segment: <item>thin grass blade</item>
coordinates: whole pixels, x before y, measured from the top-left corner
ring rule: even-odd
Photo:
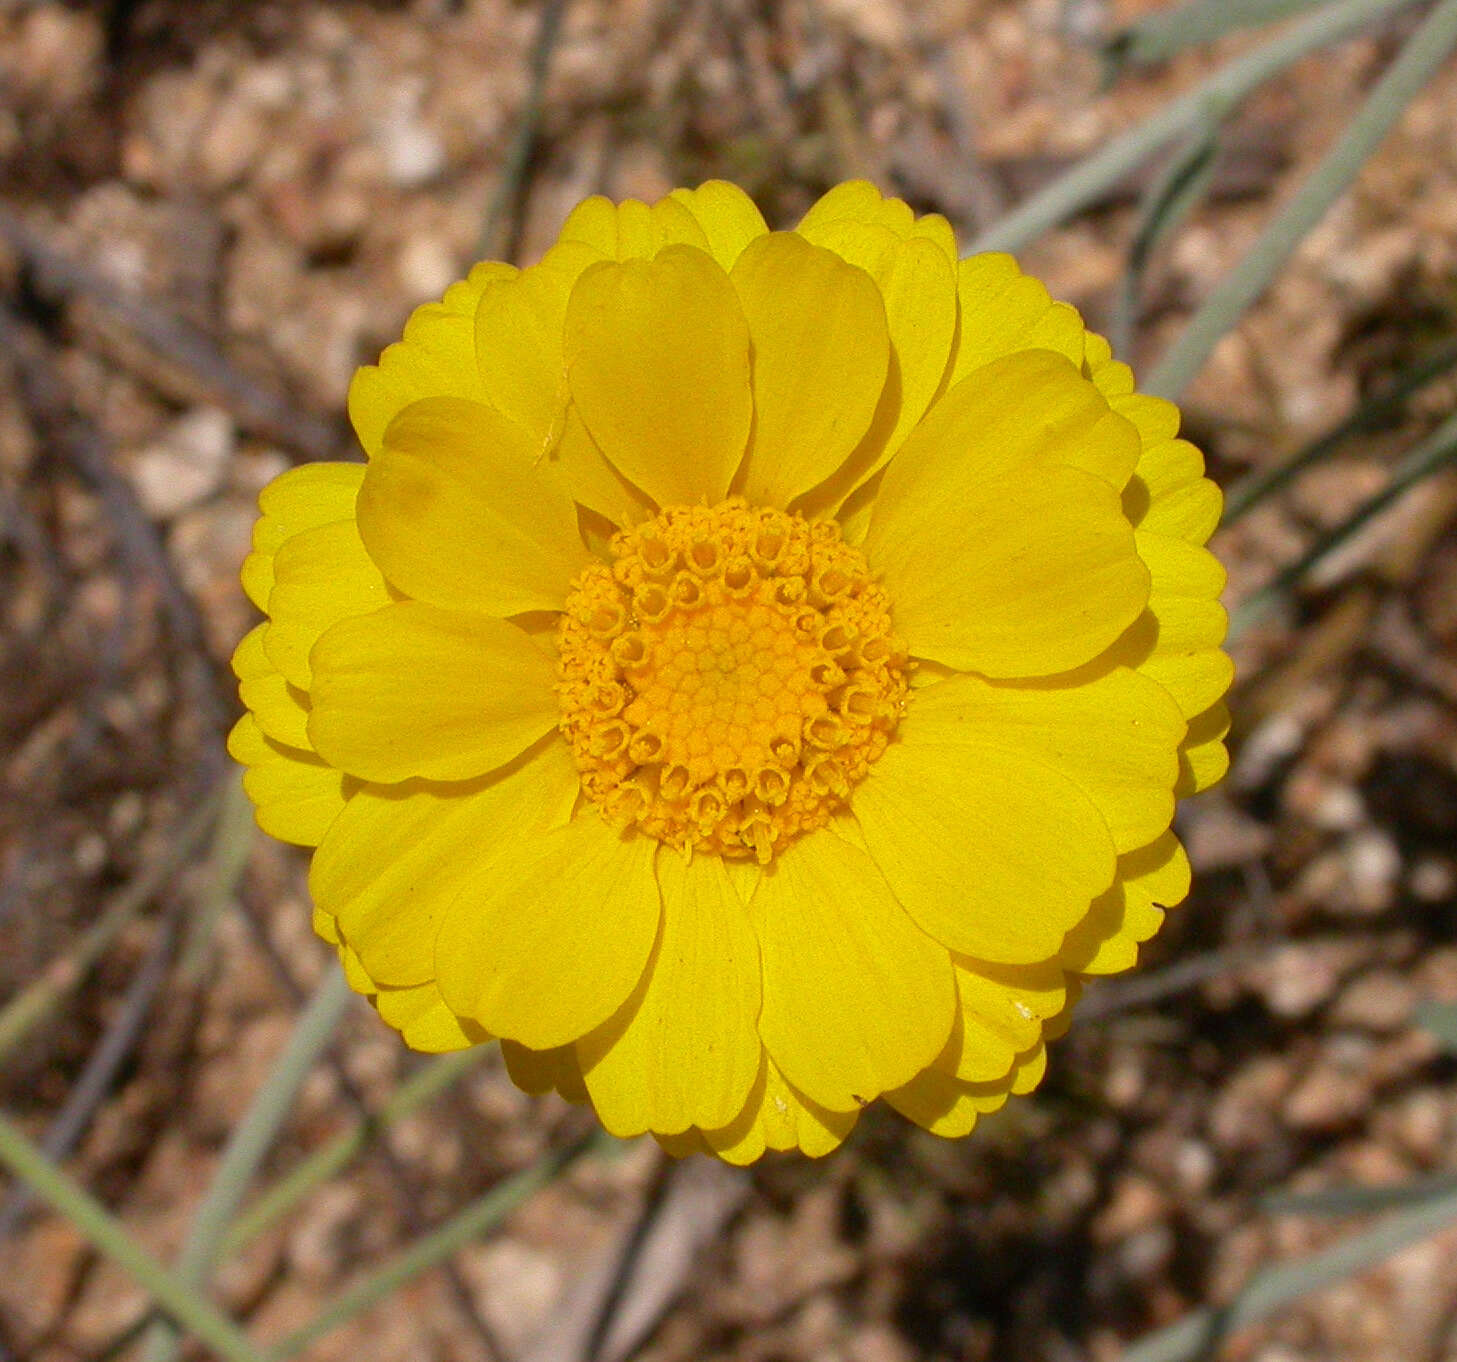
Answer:
[[[1328,2],[1324,0],[1192,0],[1188,3],[1154,13],[1119,31],[1104,45],[1103,55],[1114,78],[1128,67],[1150,65],[1165,61],[1191,46],[1204,45],[1237,30],[1276,22]]]
[[[1313,568],[1416,485],[1457,461],[1457,415],[1450,417],[1397,467],[1386,487],[1363,503],[1348,517],[1321,535],[1301,557],[1282,571],[1269,583],[1246,599],[1231,615],[1229,638],[1233,640],[1280,602],[1288,597]]]
[[[4,1058],[36,1025],[43,1021],[75,990],[128,924],[162,890],[170,876],[185,862],[218,815],[222,791],[215,789],[208,793],[172,840],[165,854],[117,894],[70,950],[0,1009],[0,1059]]]
[[[495,1229],[532,1195],[555,1179],[582,1155],[608,1143],[611,1137],[597,1129],[573,1143],[540,1159],[537,1163],[508,1179],[467,1206],[434,1231],[419,1238],[404,1251],[346,1291],[308,1323],[269,1348],[266,1362],[285,1362],[368,1309],[381,1302],[419,1276],[443,1263],[466,1245]]]
[[[1408,398],[1457,367],[1457,341],[1438,348],[1412,365],[1333,429],[1308,444],[1286,461],[1270,469],[1247,477],[1226,492],[1222,524],[1227,526],[1236,522],[1258,505],[1293,482],[1298,475],[1335,453],[1351,438],[1380,428],[1401,412]]]
[[[144,1251],[121,1224],[92,1196],[47,1159],[4,1116],[0,1114],[0,1161],[79,1231],[101,1254],[113,1261],[144,1288],[177,1325],[207,1345],[223,1362],[263,1362],[263,1356],[234,1323],[219,1312],[197,1292]]]
[[[1418,1025],[1430,1032],[1445,1053],[1457,1055],[1457,1004],[1429,1002],[1418,1007],[1414,1018]]]
[[[229,1228],[219,1256],[230,1257],[290,1212],[314,1190],[348,1166],[372,1142],[480,1064],[488,1051],[483,1047],[437,1056],[399,1086],[378,1112],[343,1131],[299,1163],[267,1189]]]
[[[1379,1212],[1426,1202],[1435,1197],[1457,1192],[1457,1175],[1448,1174],[1417,1179],[1389,1186],[1364,1186],[1338,1187],[1307,1194],[1282,1193],[1263,1198],[1260,1203],[1261,1211],[1270,1215],[1338,1216]]]
[[[1225,1307],[1196,1310],[1179,1322],[1155,1332],[1124,1352],[1121,1362],[1182,1362],[1213,1357],[1223,1341],[1238,1330],[1269,1317],[1282,1308],[1377,1265],[1399,1251],[1457,1223],[1457,1191],[1432,1196],[1419,1205],[1393,1215],[1365,1231],[1303,1259],[1259,1272]]]
[[[336,964],[328,972],[299,1020],[285,1048],[230,1139],[188,1233],[176,1265],[176,1275],[191,1288],[203,1291],[229,1226],[256,1171],[290,1113],[299,1088],[332,1037],[353,994]],[[171,1362],[178,1350],[179,1335],[169,1322],[160,1322],[148,1333],[142,1355],[146,1362]]]
[[[1194,126],[1212,101],[1225,101],[1232,109],[1272,77],[1308,54],[1339,41],[1382,18],[1413,4],[1416,0],[1343,0],[1311,15],[1262,46],[1228,63],[1204,82],[1082,160],[973,240],[966,255],[987,251],[1016,251],[1094,202],[1149,157]]]
[[[1116,353],[1128,353],[1135,332],[1145,277],[1155,251],[1181,224],[1206,195],[1210,184],[1221,131],[1228,111],[1226,103],[1212,103],[1143,197],[1126,267],[1120,282],[1108,331]]]
[[[1408,41],[1347,128],[1292,199],[1267,226],[1253,247],[1216,288],[1145,382],[1147,392],[1176,399],[1202,367],[1214,347],[1274,279],[1296,249],[1355,178],[1418,93],[1457,46],[1457,0],[1440,0]]]

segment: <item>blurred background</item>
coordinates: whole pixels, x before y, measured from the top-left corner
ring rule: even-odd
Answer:
[[[0,0],[0,1103],[9,1180],[0,1185],[0,1356],[41,1362],[172,1357],[578,1362],[591,1358],[1028,1362],[1225,1358],[1269,1362],[1450,1362],[1457,1357],[1457,791],[1457,86],[1453,5],[1381,0],[559,0],[231,0]],[[1041,1090],[947,1144],[874,1107],[844,1149],[820,1163],[771,1156],[745,1173],[597,1139],[583,1110],[516,1092],[493,1051],[438,1061],[408,1053],[362,1003],[338,1012],[317,989],[331,960],[310,934],[302,854],[254,834],[221,743],[237,711],[226,659],[253,617],[236,580],[262,485],[297,461],[357,455],[342,412],[349,377],[483,253],[530,263],[585,194],[647,197],[714,176],[738,181],[785,227],[832,183],[859,175],[951,220],[965,246],[1010,248],[1186,410],[1186,427],[1233,498],[1215,547],[1228,565],[1239,669],[1230,779],[1180,813],[1197,883],[1133,974],[1092,986]],[[179,1281],[199,1300],[180,1343],[153,1311]]]

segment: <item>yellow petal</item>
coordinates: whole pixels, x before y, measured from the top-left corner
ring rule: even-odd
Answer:
[[[273,554],[255,551],[246,554],[240,570],[240,580],[246,595],[256,608],[265,612],[273,584]]]
[[[642,201],[630,199],[617,203],[595,194],[572,210],[562,228],[559,243],[582,243],[607,260],[651,259],[666,245],[677,243],[708,250],[707,236],[695,216],[676,200],[666,199],[651,207]]]
[[[359,532],[370,555],[392,584],[412,598],[446,608],[504,615],[562,608],[572,578],[590,559],[578,529],[576,506],[554,481],[538,472],[529,435],[489,406],[441,397],[415,404],[394,420],[364,479],[358,501]]]
[[[275,478],[261,490],[258,500],[262,517],[254,532],[254,548],[274,552],[286,540],[303,531],[352,517],[358,492],[366,467],[361,463],[318,462],[293,468]]]
[[[1125,668],[1117,668],[1077,684],[989,683],[975,676],[959,676],[916,690],[913,702],[917,730],[949,745],[963,741],[1031,754],[1073,781],[1097,806],[1120,853],[1145,844],[1168,828],[1174,809],[1173,788],[1179,771],[1176,750],[1185,733],[1185,723],[1173,701],[1160,685]]]
[[[553,475],[567,494],[619,526],[632,523],[650,513],[646,498],[617,473],[597,448],[570,402],[563,344],[566,309],[572,289],[586,267],[603,259],[601,252],[579,241],[564,241],[554,245],[540,262],[510,279],[496,281],[486,289],[476,313],[476,352],[483,386],[492,405],[528,433],[538,470]]]
[[[752,504],[782,507],[836,471],[865,433],[884,387],[889,357],[885,310],[880,293],[868,275],[790,232],[760,236],[742,252],[731,276],[746,318],[753,350],[754,423],[742,480],[744,494]]]
[[[602,253],[580,241],[563,241],[552,247],[541,261],[509,280],[498,281],[486,290],[476,314],[477,359],[488,398],[497,409],[528,432],[539,471],[553,475],[567,494],[617,525],[632,523],[651,512],[646,497],[618,474],[596,446],[570,401],[564,350],[565,315],[571,292],[586,267],[604,259]]]
[[[378,452],[387,426],[403,409],[422,398],[451,396],[478,401],[485,400],[475,358],[474,310],[483,292],[494,281],[515,274],[514,266],[486,261],[472,270],[469,279],[454,286],[443,303],[420,306],[412,315],[404,328],[403,339],[385,350],[376,366],[365,366],[356,372],[348,394],[348,414],[363,447],[370,456]]]
[[[901,1087],[886,1094],[886,1101],[903,1115],[932,1133],[949,1138],[960,1138],[970,1133],[980,1116],[996,1111],[1005,1104],[1011,1089],[1008,1080],[985,1084],[967,1083],[938,1070],[928,1069]]]
[[[872,224],[902,239],[909,234],[914,218],[913,210],[901,199],[884,197],[873,183],[864,178],[839,183],[822,195],[803,216],[796,230],[808,236],[829,223],[845,221]]]
[[[604,258],[617,260],[619,245],[619,216],[627,216],[639,220],[646,215],[638,210],[646,210],[646,205],[633,200],[630,207],[623,205],[624,212],[619,215],[618,206],[602,195],[592,195],[575,206],[564,222],[558,237],[559,242],[579,242],[590,247]]]
[[[1112,362],[1112,347],[1107,338],[1096,332],[1087,331],[1085,339],[1084,369],[1105,394],[1111,395],[1112,390],[1105,379]],[[1130,369],[1128,386],[1122,390],[1132,392],[1133,386]]]
[[[684,244],[714,255],[707,233],[695,214],[679,199],[670,195],[655,202],[651,207],[651,215],[658,243],[654,252],[669,244]]]
[[[371,996],[377,991],[375,983],[368,975],[359,961],[357,955],[347,944],[341,942],[336,950],[348,984],[353,991],[362,995]]]
[[[309,733],[315,748],[333,764],[365,780],[390,783],[416,777],[437,780],[470,780],[506,764],[557,724],[554,665],[523,630],[505,620],[448,611],[415,602],[401,602],[364,617],[342,621],[321,638],[313,650],[314,675]]]
[[[445,1000],[457,1014],[474,1019],[487,1030],[538,1050],[573,1042],[603,1023],[623,1004],[640,979],[659,929],[660,903],[652,862],[657,843],[643,836],[619,837],[589,808],[564,827],[522,841],[493,866],[493,872],[456,899],[437,937],[436,974]]]
[[[1219,486],[1203,476],[1205,462],[1199,450],[1187,441],[1168,439],[1145,447],[1134,476],[1125,492],[1125,507],[1135,527],[1202,546],[1218,526],[1224,501]]]
[[[733,1122],[723,1128],[699,1132],[704,1149],[734,1165],[745,1166],[757,1160],[768,1149],[779,1151],[797,1150],[810,1158],[824,1157],[840,1145],[858,1122],[859,1108],[846,1112],[830,1111],[809,1099],[785,1079],[772,1060],[765,1055],[745,1106]]]
[[[951,264],[956,264],[958,254],[954,234],[947,220],[937,213],[916,218],[913,211],[903,200],[885,197],[872,182],[860,179],[841,183],[830,189],[807,212],[796,230],[809,239],[814,239],[833,223],[849,222],[853,224],[868,225],[887,231],[898,239],[924,238],[934,243]]]
[[[960,1013],[950,1041],[933,1066],[968,1082],[996,1081],[1010,1073],[1018,1057],[1041,1042],[1044,1021],[1059,1014],[1067,1002],[1064,969],[1054,960],[1019,966],[997,965],[953,955]]]
[[[1176,405],[1159,397],[1136,392],[1123,394],[1116,393],[1108,396],[1110,407],[1131,422],[1138,431],[1143,445],[1147,448],[1171,440],[1177,435],[1181,422],[1181,415]]]
[[[1083,985],[1081,977],[1077,975],[1070,975],[1065,978],[1066,1000],[1063,1007],[1057,1015],[1049,1019],[1043,1024],[1042,1033],[1044,1043],[1050,1043],[1063,1037],[1070,1028],[1075,1008],[1081,996]]]
[[[365,549],[352,518],[306,530],[286,540],[274,557],[274,581],[268,602],[269,623],[262,639],[267,658],[293,685],[308,691],[312,678],[309,656],[320,636],[339,620],[370,613],[392,600],[387,584]]]
[[[1010,1076],[1010,1092],[1014,1095],[1025,1095],[1035,1090],[1045,1076],[1047,1067],[1047,1051],[1045,1043],[1039,1042],[1030,1051],[1019,1057]]]
[[[1111,359],[1111,349],[1104,338],[1088,332],[1085,337],[1085,370],[1101,392],[1111,400],[1134,393],[1135,381],[1131,368],[1125,363]]]
[[[670,198],[683,205],[694,217],[706,236],[709,251],[725,270],[731,269],[742,251],[750,242],[768,231],[757,205],[736,185],[720,180],[709,180],[695,189],[678,188],[672,191]]]
[[[545,462],[566,491],[577,501],[619,528],[633,525],[654,514],[654,506],[643,492],[627,481],[605,456],[592,438],[576,408],[568,407],[562,433]]]
[[[579,244],[589,247],[602,258],[610,260],[651,259],[665,247],[674,244],[689,245],[704,251],[710,250],[709,237],[698,216],[676,196],[669,196],[652,205],[631,198],[616,204],[600,195],[585,200],[570,213],[561,231],[558,244]]]
[[[1136,428],[1110,409],[1105,399],[1065,358],[1045,350],[1021,352],[998,359],[948,390],[896,457],[877,500],[894,499],[902,483],[927,476],[925,467],[952,462],[960,486],[972,487],[1000,477],[1037,473],[1051,464],[1082,469],[1121,490],[1135,468],[1141,450]]]
[[[501,1049],[509,1076],[514,1084],[529,1095],[538,1096],[555,1091],[568,1102],[583,1103],[590,1101],[574,1045],[565,1045],[543,1050],[534,1050],[510,1040],[502,1040]]]
[[[670,246],[652,260],[597,264],[585,272],[572,292],[566,319],[565,347],[571,393],[595,442],[624,476],[662,504],[721,501],[742,458],[752,417],[748,328],[727,274],[705,253],[686,246]]]
[[[1181,798],[1208,788],[1219,781],[1228,770],[1229,757],[1225,742],[1230,726],[1230,714],[1226,704],[1218,703],[1191,719],[1185,743],[1180,752],[1180,776],[1175,793]]]
[[[1233,663],[1220,649],[1227,629],[1227,615],[1218,598],[1225,581],[1225,571],[1213,555],[1180,539],[1141,531],[1137,533],[1138,553],[1152,574],[1147,616],[1118,645],[1111,656],[1155,680],[1169,692],[1185,716],[1192,717],[1216,702],[1226,692],[1233,677]]]
[[[271,671],[262,676],[249,678],[240,683],[239,692],[243,705],[252,712],[267,736],[283,744],[308,752],[314,751],[307,734],[308,706],[306,693],[290,685],[279,672]]]
[[[894,599],[898,622],[917,655],[995,676],[1033,676],[1071,669],[1101,652],[1132,622],[1147,599],[1148,573],[1133,551],[1133,538],[1115,489],[1134,467],[1138,451],[1137,433],[1066,360],[1047,352],[1025,352],[984,367],[940,400],[893,460],[877,493],[864,548]]]
[[[337,946],[340,941],[336,919],[329,913],[315,905],[312,910],[311,921],[312,928],[317,935],[328,944]]]
[[[711,1154],[712,1152],[705,1143],[702,1134],[694,1128],[672,1135],[654,1133],[653,1139],[668,1156],[676,1160],[681,1160],[695,1154]]]
[[[537,264],[511,277],[494,281],[484,291],[474,314],[477,365],[488,403],[529,433],[536,457],[551,452],[562,431],[569,400],[563,348],[564,321],[570,291],[585,268],[604,259],[601,252],[580,242],[570,241],[556,243]]]
[[[353,517],[355,502],[365,466],[339,462],[320,462],[297,467],[278,476],[263,489],[259,496],[261,516],[254,526],[252,536],[253,551],[245,559],[241,574],[246,594],[259,609],[266,611],[274,579],[273,559],[279,547],[291,537],[306,530]]]
[[[1116,491],[1109,484],[1075,468],[1059,466],[970,486],[949,457],[926,461],[891,485],[901,460],[891,465],[864,544],[870,567],[879,574],[894,604],[896,622],[915,656],[995,677],[1036,677],[1071,670],[1105,651],[1140,614],[1148,598],[1149,572],[1135,552],[1133,533],[1123,516]]]
[[[742,1109],[758,1069],[761,1048],[756,1025],[760,1000],[759,952],[748,918],[716,855],[695,855],[690,862],[673,848],[663,847],[656,864],[663,909],[661,932],[642,980],[625,1006],[603,1026],[577,1042],[577,1051],[594,1106],[605,1128],[623,1138],[649,1131],[675,1133],[693,1125],[710,1128],[727,1125]]]
[[[372,1000],[382,1020],[397,1031],[411,1049],[426,1053],[441,1053],[465,1049],[488,1041],[490,1037],[478,1027],[459,1019],[446,1007],[434,981],[402,988],[381,987]]]
[[[956,328],[956,305],[952,269],[942,250],[934,241],[914,235],[873,265],[871,272],[884,296],[894,358],[894,376],[900,392],[893,423],[882,441],[888,458],[925,413],[943,381]],[[875,471],[881,459],[869,461],[866,472]]]
[[[1097,975],[1117,973],[1132,968],[1137,961],[1139,945],[1155,936],[1164,921],[1164,910],[1184,900],[1190,885],[1190,867],[1183,848],[1171,831],[1146,846],[1119,858],[1116,883],[1094,903],[1088,916],[1069,933],[1057,955],[1062,967],[1080,974]]]
[[[311,754],[269,740],[251,714],[244,714],[229,735],[228,750],[233,759],[248,768],[242,784],[254,806],[257,825],[272,837],[298,845],[316,846],[345,805],[344,776]]]
[[[396,987],[421,984],[432,977],[438,928],[456,894],[471,890],[516,843],[567,821],[578,786],[577,773],[564,743],[552,739],[486,781],[464,786],[367,786],[357,791],[320,845],[311,864],[309,880],[312,900],[335,917],[339,929],[376,982]]]
[[[309,710],[307,693],[289,684],[268,659],[264,648],[263,637],[268,625],[261,623],[244,636],[232,658],[232,668],[240,683],[239,692],[244,706],[253,713],[264,733],[277,742],[306,751],[313,751],[305,730]]]
[[[868,856],[832,834],[819,831],[790,844],[765,871],[750,907],[761,949],[764,993],[760,1029],[766,1048],[787,1079],[815,1101],[833,1110],[851,1111],[905,1080],[936,1057],[950,1033],[954,1004],[951,968],[946,951],[915,927],[893,898]]]
[[[267,623],[260,623],[243,636],[233,653],[230,664],[233,673],[241,682],[277,672],[263,648],[263,636],[267,627]]]
[[[899,741],[891,745],[852,794],[852,809],[870,851],[901,905],[926,932],[953,950],[989,961],[1010,964],[1033,963],[1053,956],[1066,933],[1113,880],[1115,856],[1107,826],[1089,798],[1066,777],[1031,755],[961,743],[949,744],[917,728],[913,709],[901,725]]]
[[[512,277],[492,282],[483,295],[475,315],[475,354],[487,402],[526,432],[533,458],[548,451],[560,434],[567,402],[562,341],[567,299],[580,270],[597,259],[596,253],[583,248],[578,269],[557,268],[545,261]]]
[[[948,385],[954,385],[973,371],[1002,357],[1030,349],[1051,349],[1080,366],[1084,356],[1084,328],[1076,311],[1065,304],[1054,303],[1041,282],[1022,273],[1011,256],[999,253],[986,253],[961,260],[958,273],[959,326],[956,350],[950,365]]]
[[[958,320],[953,265],[936,241],[917,234],[902,239],[884,227],[841,218],[800,233],[869,273],[883,296],[891,348],[891,362],[881,401],[865,438],[834,477],[805,500],[806,511],[814,513],[836,506],[887,462],[924,414],[943,381]]]

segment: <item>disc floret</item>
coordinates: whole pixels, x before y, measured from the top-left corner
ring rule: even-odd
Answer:
[[[767,863],[789,839],[825,823],[884,750],[901,713],[908,685],[905,647],[892,632],[889,599],[872,579],[861,551],[844,542],[838,524],[748,504],[735,496],[713,507],[674,506],[612,538],[610,563],[593,564],[575,580],[559,630],[561,731],[572,748],[586,794],[614,826],[638,828],[670,845]]]

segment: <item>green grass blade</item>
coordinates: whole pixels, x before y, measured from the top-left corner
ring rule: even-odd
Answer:
[[[1266,1215],[1298,1215],[1335,1216],[1372,1213],[1426,1202],[1434,1197],[1457,1193],[1457,1175],[1447,1174],[1416,1179],[1393,1185],[1337,1187],[1307,1194],[1285,1193],[1272,1195],[1261,1200],[1260,1207]]]
[[[1145,275],[1156,248],[1179,227],[1204,197],[1211,182],[1219,136],[1229,109],[1222,103],[1211,105],[1143,197],[1126,267],[1119,285],[1108,333],[1116,353],[1128,352],[1135,332]]]
[[[1261,1271],[1224,1307],[1197,1310],[1171,1326],[1155,1332],[1124,1352],[1121,1362],[1184,1362],[1212,1357],[1223,1340],[1239,1329],[1248,1326],[1313,1293],[1378,1264],[1403,1249],[1457,1223],[1457,1191],[1430,1197],[1421,1204],[1394,1214],[1371,1228],[1304,1259]]]
[[[224,786],[217,828],[209,858],[207,888],[199,894],[187,921],[187,930],[180,956],[179,971],[185,985],[191,986],[200,981],[209,954],[213,933],[228,906],[234,902],[257,833],[252,804],[243,787],[242,772],[234,768],[231,777]]]
[[[1222,524],[1226,526],[1234,523],[1269,497],[1286,487],[1301,473],[1327,458],[1353,437],[1377,429],[1401,412],[1407,399],[1426,385],[1457,367],[1457,341],[1438,348],[1401,373],[1388,385],[1330,431],[1311,442],[1293,456],[1275,467],[1247,477],[1227,491]]]
[[[1347,37],[1378,18],[1413,4],[1415,0],[1344,0],[1314,14],[1257,49],[1227,64],[1204,82],[1075,165],[973,240],[966,254],[988,251],[1015,251],[1090,204],[1158,150],[1194,127],[1212,102],[1236,106],[1268,80],[1309,53]]]
[[[1149,376],[1144,386],[1148,392],[1175,399],[1202,367],[1213,348],[1273,280],[1295,250],[1361,170],[1397,120],[1457,44],[1457,0],[1440,0],[1408,41],[1347,128],[1292,199],[1267,226],[1253,247],[1204,302],[1174,345]]]
[[[1457,414],[1448,419],[1395,469],[1386,487],[1363,503],[1347,518],[1321,535],[1298,560],[1284,569],[1267,585],[1251,595],[1231,613],[1229,640],[1234,640],[1279,602],[1287,597],[1316,565],[1417,484],[1457,460]],[[1457,13],[1457,0],[1449,1]]]
[[[1414,1019],[1417,1024],[1431,1033],[1442,1050],[1448,1054],[1457,1054],[1457,1003],[1427,1002],[1418,1007]]]
[[[191,1288],[204,1289],[228,1228],[257,1169],[291,1111],[297,1091],[330,1041],[353,995],[338,965],[332,965],[295,1027],[289,1041],[229,1141],[187,1235],[176,1265],[176,1275]],[[143,1355],[145,1362],[168,1362],[175,1357],[179,1340],[175,1328],[161,1320],[147,1335]]]
[[[487,1051],[485,1046],[438,1056],[400,1085],[376,1115],[362,1118],[305,1158],[267,1189],[230,1227],[221,1249],[224,1258],[237,1252],[288,1213],[319,1186],[338,1173],[377,1138],[481,1063]]]
[[[69,952],[47,967],[40,976],[8,1002],[0,1013],[0,1060],[75,990],[120,934],[186,860],[218,815],[222,792],[216,788],[210,791],[176,834],[164,854],[116,895]]]
[[[144,1251],[115,1217],[56,1166],[49,1162],[4,1116],[0,1114],[0,1161],[70,1222],[100,1253],[112,1260],[144,1288],[177,1325],[207,1345],[223,1362],[263,1362],[263,1356],[234,1323],[216,1310],[207,1300]]]
[[[1103,47],[1103,54],[1114,77],[1127,67],[1155,64],[1166,60],[1189,47],[1209,43],[1240,29],[1273,23],[1328,2],[1328,0],[1192,0],[1185,4],[1151,14],[1115,34]]]
[[[552,1181],[584,1153],[611,1139],[598,1129],[571,1145],[542,1157],[536,1164],[508,1179],[473,1202],[434,1231],[422,1236],[397,1256],[347,1290],[315,1318],[268,1349],[267,1362],[285,1362],[373,1306],[380,1303],[409,1282],[447,1260],[466,1245],[497,1227],[533,1194]]]

